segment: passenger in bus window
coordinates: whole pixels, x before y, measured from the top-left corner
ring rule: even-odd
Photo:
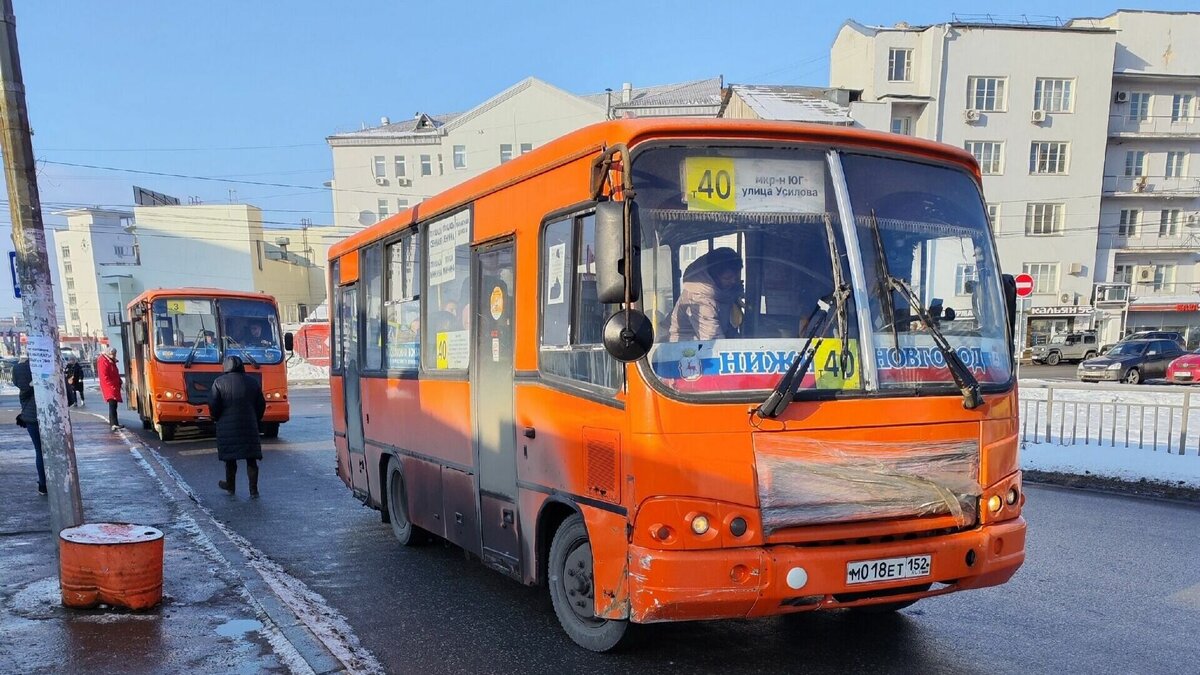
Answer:
[[[683,274],[680,295],[671,313],[668,329],[669,341],[708,340],[736,337],[740,329],[742,311],[741,304],[744,293],[741,276],[742,262],[740,255],[731,248],[723,247],[715,249],[695,259]]]

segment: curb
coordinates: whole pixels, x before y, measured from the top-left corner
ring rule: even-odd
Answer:
[[[1129,497],[1134,497],[1187,505],[1200,505],[1200,488],[1147,479],[1132,481],[1111,477],[1089,474],[1082,475],[1059,472],[1035,470],[1022,470],[1023,481],[1035,484],[1090,491]]]
[[[264,561],[252,559],[251,555],[258,553],[234,541],[232,534],[203,507],[190,487],[158,452],[135,435],[122,429],[120,435],[133,455],[151,473],[177,508],[190,519],[214,550],[209,551],[225,561],[228,570],[240,583],[243,594],[249,603],[259,611],[260,617],[267,619],[278,634],[313,673],[319,675],[347,672],[375,672],[374,663],[348,664],[337,656],[310,628],[299,614],[274,592],[259,570]],[[87,413],[108,422],[101,414]]]

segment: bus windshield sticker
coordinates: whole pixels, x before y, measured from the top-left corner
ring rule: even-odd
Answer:
[[[499,286],[495,286],[490,295],[489,310],[493,320],[499,320],[504,312],[504,296],[503,291]]]
[[[826,209],[825,163],[820,160],[794,160],[712,157],[686,157],[683,177],[685,182],[683,196],[689,211],[738,211],[823,213]]]
[[[471,215],[469,211],[463,211],[454,215],[430,223],[428,231],[429,243],[429,285],[434,286],[454,280],[456,275],[456,252],[458,247],[469,244]]]
[[[440,370],[466,368],[468,364],[469,347],[468,330],[444,332],[437,333],[436,346],[436,368]]]
[[[566,243],[561,243],[549,246],[549,266],[547,278],[547,286],[546,305],[562,304],[565,300],[564,288],[565,256]]]
[[[212,309],[211,301],[205,300],[197,300],[175,299],[166,301],[168,315],[195,314],[212,314]]]

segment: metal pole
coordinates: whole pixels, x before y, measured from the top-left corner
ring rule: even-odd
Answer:
[[[52,530],[56,540],[61,530],[83,524],[83,512],[74,449],[71,421],[67,408],[55,305],[42,218],[24,89],[20,65],[12,0],[0,0],[4,24],[0,34],[0,86],[4,90],[0,106],[0,134],[12,225],[12,233],[24,312],[29,331],[27,344],[47,475],[47,484]]]

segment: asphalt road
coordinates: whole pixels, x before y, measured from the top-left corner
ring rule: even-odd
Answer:
[[[624,652],[599,656],[576,647],[559,629],[546,593],[504,579],[446,544],[402,549],[375,512],[360,505],[335,475],[330,429],[328,393],[323,390],[293,391],[293,418],[264,449],[260,500],[249,500],[241,473],[238,494],[229,498],[216,484],[223,474],[212,439],[180,440],[159,448],[213,513],[321,596],[345,617],[361,642],[390,672],[471,673],[787,672],[1058,673],[1194,672],[1200,652],[1194,629],[1200,624],[1200,509],[1193,506],[1029,485],[1026,515],[1030,523],[1027,563],[1008,585],[925,600],[899,614],[872,618],[842,613],[806,614],[763,620],[663,624],[641,627],[639,642]],[[160,446],[149,432],[139,432],[145,441]]]

